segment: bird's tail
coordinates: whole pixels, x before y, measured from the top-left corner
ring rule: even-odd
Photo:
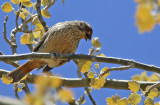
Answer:
[[[8,74],[8,76],[12,78],[14,80],[11,82],[16,82],[20,81],[23,77],[36,68],[40,68],[41,66],[45,64],[43,61],[36,59],[34,60],[32,60],[28,61],[24,64],[20,66]]]

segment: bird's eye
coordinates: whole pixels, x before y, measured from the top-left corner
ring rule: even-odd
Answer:
[[[86,27],[86,31],[89,31],[90,30],[89,27]]]

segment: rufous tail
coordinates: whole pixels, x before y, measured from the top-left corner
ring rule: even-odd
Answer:
[[[14,70],[7,75],[13,79],[12,83],[13,82],[17,82],[20,81],[23,77],[36,68],[40,68],[42,66],[46,64],[42,61],[40,60],[35,59],[37,60],[30,60],[25,63]]]

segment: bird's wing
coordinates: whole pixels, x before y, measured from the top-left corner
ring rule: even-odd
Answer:
[[[38,50],[41,46],[47,37],[48,36],[47,32],[37,44],[34,48],[33,51],[33,52],[37,52]]]
[[[39,41],[35,47],[34,46],[33,52],[37,52],[44,42],[47,38],[49,34],[49,31],[48,33],[49,30],[43,35],[43,36],[41,40]]]

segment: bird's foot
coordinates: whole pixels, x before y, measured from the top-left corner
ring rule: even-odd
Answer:
[[[57,54],[55,53],[49,53],[51,54],[51,58],[55,61],[57,60]]]

